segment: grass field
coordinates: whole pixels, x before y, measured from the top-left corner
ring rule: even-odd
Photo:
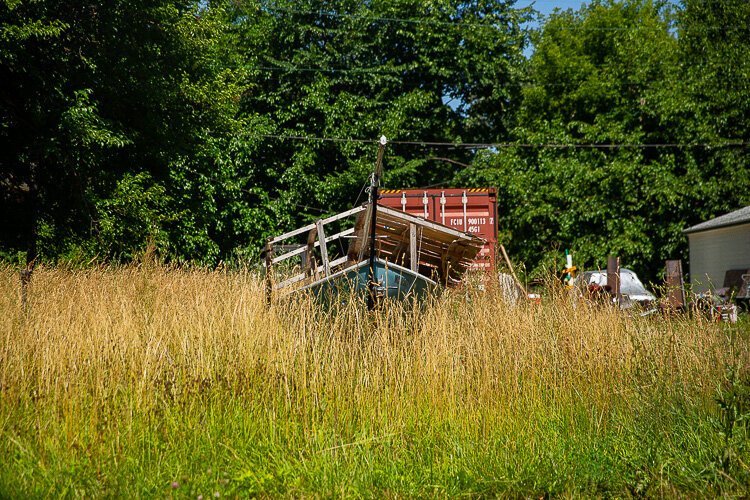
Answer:
[[[145,497],[324,496],[400,497],[407,496],[737,497],[750,495],[750,334],[747,320],[732,326],[686,316],[633,318],[607,307],[572,306],[566,296],[548,297],[542,306],[508,306],[497,292],[449,292],[420,308],[394,304],[371,315],[357,304],[324,310],[303,299],[265,308],[262,283],[250,273],[180,270],[155,266],[74,271],[40,267],[34,274],[24,313],[17,270],[0,267],[0,497],[89,496]]]

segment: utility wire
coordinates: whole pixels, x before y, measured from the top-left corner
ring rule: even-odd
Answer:
[[[506,28],[505,24],[478,23],[464,22],[460,20],[452,21],[444,21],[422,18],[389,17],[347,13],[334,12],[323,10],[309,10],[281,7],[269,5],[265,5],[261,8],[268,12],[279,14],[315,15],[323,17],[344,18],[374,22],[394,23],[420,25],[445,26],[464,28],[489,28],[497,30]],[[660,31],[671,31],[674,26],[670,25],[645,26],[641,24],[636,24],[629,26],[556,26],[554,30],[614,32],[625,31],[651,30]],[[735,25],[731,26],[705,26],[701,28],[711,31],[729,31],[746,30],[747,27]],[[530,4],[525,6],[513,8],[517,11],[527,9],[532,6]],[[518,30],[526,30],[531,28],[518,24]],[[503,23],[504,19],[498,19],[497,23]]]
[[[345,18],[375,22],[397,23],[406,24],[479,28],[506,29],[507,14],[527,10],[535,3],[542,1],[551,3],[555,3],[560,0],[528,0],[529,4],[510,7],[509,11],[501,12],[501,17],[497,19],[497,23],[479,23],[465,22],[461,20],[444,21],[425,18],[405,17],[391,17],[351,13],[343,13],[320,9],[316,10],[292,8],[260,3],[260,8],[266,12],[280,14],[317,15],[322,17]],[[630,26],[555,26],[556,31],[566,30],[575,31],[624,31],[653,30],[660,31],[665,30],[671,33],[675,26],[672,22],[654,26],[646,26],[636,23]],[[732,25],[722,25],[704,26],[700,28],[710,31],[744,31],[749,28],[743,25],[736,24]],[[522,31],[538,29],[523,25],[530,21],[525,21],[518,24],[517,28]],[[563,12],[570,9],[560,7]],[[543,16],[549,18],[550,14]]]
[[[600,80],[584,80],[576,82],[555,82],[507,84],[511,86],[517,86],[523,89],[554,88],[567,88],[574,90],[590,86],[601,87],[610,86],[615,90],[619,87],[644,87],[648,89],[653,88],[653,84],[675,84],[674,78],[663,78],[661,79],[645,79],[639,82],[625,82],[604,79]],[[266,71],[278,73],[289,73],[289,75],[267,75],[264,79],[279,81],[295,73],[310,74],[344,74],[348,76],[355,75],[379,75],[397,77],[402,77],[407,72],[414,74],[413,70],[395,71],[381,71],[368,68],[357,69],[333,68],[296,68],[268,67],[258,67],[254,68],[246,68],[252,71]],[[746,88],[747,85],[738,88]]]
[[[384,70],[372,67],[356,68],[333,68],[299,67],[267,66],[259,66],[257,67],[246,67],[244,68],[253,71],[291,72],[306,73],[343,73],[399,75],[404,71],[392,70]]]
[[[695,148],[724,148],[735,147],[744,148],[750,146],[750,142],[741,140],[712,143],[607,143],[518,143],[514,142],[494,143],[472,143],[404,140],[389,140],[389,144],[428,147],[442,147],[460,149],[471,149],[532,148],[553,149],[635,149],[668,148],[682,149]],[[335,142],[370,144],[378,143],[377,139],[363,139],[288,135],[258,134],[253,137],[271,139],[300,141]]]
[[[414,69],[393,70],[381,69],[374,67],[350,68],[293,67],[273,66],[244,66],[248,71],[266,71],[276,73],[309,73],[318,74],[379,75],[400,77],[407,73],[415,73]],[[631,87],[645,86],[649,84],[660,84],[675,83],[674,78],[645,79],[638,82],[625,82],[607,79],[609,74],[603,72],[602,79],[588,80],[588,79],[575,82],[567,82],[523,83],[517,84],[524,89],[547,88],[566,88],[575,89],[585,86],[611,86],[615,89],[620,86]],[[746,85],[739,88],[747,88],[748,81],[742,81]],[[286,75],[276,75],[277,80],[282,78]],[[599,67],[600,70],[607,69]]]
[[[251,134],[250,137],[273,139],[305,141],[334,142],[357,143],[374,143],[378,142],[377,140],[365,139],[343,138],[327,138],[310,136],[288,135],[258,134]]]
[[[360,20],[372,22],[379,22],[437,26],[449,26],[456,27],[479,28],[503,29],[506,27],[487,23],[471,23],[459,21],[443,21],[430,19],[420,18],[385,17],[356,14],[332,12],[323,10],[305,10],[266,5],[262,8],[269,12],[304,15],[317,15],[325,17],[338,18],[346,18],[354,20]],[[522,10],[529,7],[523,7],[515,10]],[[503,19],[498,19],[498,22],[503,22]]]

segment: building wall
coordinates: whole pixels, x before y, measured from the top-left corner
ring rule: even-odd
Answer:
[[[706,291],[710,288],[719,288],[723,286],[725,271],[732,269],[750,268],[750,223],[731,227],[715,229],[689,234],[690,270],[690,280],[694,291],[699,292]]]

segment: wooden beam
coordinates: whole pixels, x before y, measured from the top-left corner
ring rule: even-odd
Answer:
[[[303,273],[302,274],[298,274],[282,282],[278,283],[275,287],[276,289],[280,289],[285,288],[285,287],[303,280],[307,277],[307,274]]]
[[[514,271],[514,269],[503,244],[500,244],[499,246],[505,262],[509,269],[514,280],[516,285],[521,292],[525,298],[528,298],[528,294],[526,290],[518,278]]]
[[[323,225],[324,225],[323,221],[317,221],[318,242],[320,247],[322,265],[323,265],[324,274],[327,278],[330,274],[330,267],[327,249],[326,239]]]
[[[310,242],[308,240],[308,246],[303,246],[299,248],[278,256],[274,258],[272,262],[275,264],[281,262],[290,258],[308,251],[308,247],[310,246]],[[327,243],[339,238],[345,237],[354,233],[354,227],[327,237],[325,238],[325,242]],[[315,240],[312,244],[312,248],[320,246],[319,241]]]
[[[314,255],[313,251],[317,242],[317,227],[308,233],[307,243],[306,248],[307,252],[305,256],[305,261],[303,271],[304,274],[311,276],[315,275],[315,264]]]
[[[304,233],[316,228],[316,224],[314,223],[299,228],[295,230],[283,234],[278,236],[271,239],[271,243],[274,244],[278,243],[284,240]]]
[[[387,215],[397,220],[405,221],[407,223],[413,223],[419,226],[431,229],[440,233],[446,234],[462,240],[472,241],[475,240],[480,240],[480,238],[475,237],[446,226],[435,223],[398,211],[379,205],[378,208],[379,214],[383,215]]]
[[[674,309],[682,309],[685,305],[685,298],[682,265],[682,260],[666,260],[666,274],[667,300],[668,306]]]
[[[607,285],[611,294],[615,297],[618,304],[620,303],[620,264],[619,257],[609,256],[607,263]]]
[[[367,209],[363,206],[359,206],[346,211],[321,220],[322,224],[327,224],[334,221],[365,211]]]
[[[409,228],[409,239],[410,261],[410,269],[415,272],[418,272],[419,262],[419,257],[417,245],[417,227],[415,223],[410,223]]]
[[[354,235],[357,237],[351,241],[348,250],[348,255],[350,260],[359,262],[363,257],[365,246],[363,243],[365,236],[368,232],[370,219],[370,205],[367,203],[364,214],[360,213],[359,212],[355,222],[354,231]]]
[[[266,246],[265,265],[266,275],[265,279],[266,283],[266,303],[267,307],[270,307],[272,302],[272,292],[273,288],[272,281],[272,269],[273,249],[273,245],[270,238],[267,241]]]
[[[321,220],[315,223],[310,224],[284,234],[274,237],[270,243],[274,244],[297,235],[302,234],[317,227],[318,222],[320,222],[324,225],[337,220],[356,214],[365,210],[365,206],[360,206]]]
[[[354,231],[355,231],[353,227],[348,229],[341,232],[335,234],[326,238],[326,242],[329,242],[335,240],[335,239],[353,237],[350,235],[353,235]]]
[[[285,287],[303,280],[309,276],[305,273],[301,273],[294,276],[276,285],[274,289],[281,289]],[[348,258],[345,256],[334,260],[330,262],[330,268],[334,269],[338,266],[347,262]],[[323,266],[318,266],[315,272],[319,272],[323,271]]]

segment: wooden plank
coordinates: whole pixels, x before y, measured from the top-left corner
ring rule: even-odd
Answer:
[[[420,246],[418,256],[416,260],[419,262],[437,267],[441,265],[443,256],[447,253],[448,245],[431,245],[423,240]],[[406,257],[405,251],[401,251],[401,246],[391,246],[380,248],[381,257],[386,257],[391,256],[390,260],[398,260],[401,256]],[[451,252],[455,253],[460,248],[462,254],[470,248],[463,245],[459,245]],[[404,250],[408,246],[404,245]],[[471,251],[475,253],[475,248]]]
[[[667,302],[670,308],[679,309],[685,306],[684,284],[683,279],[682,264],[681,260],[666,260],[666,267]]]
[[[296,275],[282,282],[278,283],[275,287],[276,289],[280,289],[284,288],[289,285],[296,283],[303,280],[307,277],[307,274],[303,273]]]
[[[318,235],[318,243],[320,247],[321,257],[324,274],[327,278],[330,274],[330,266],[327,249],[326,239],[324,229],[324,224],[322,220],[316,223]]]
[[[332,273],[334,272],[333,270],[338,266],[348,261],[348,257],[347,256],[343,256],[343,257],[338,258],[330,262],[330,268],[332,269]]]
[[[607,262],[607,286],[610,293],[616,298],[618,305],[620,302],[620,266],[619,257],[609,256]]]
[[[526,290],[516,275],[512,264],[509,258],[505,248],[503,244],[500,244],[499,246],[505,262],[509,269],[512,277],[518,289],[523,295],[524,297],[528,298],[528,294]]]
[[[364,252],[366,245],[363,244],[364,236],[368,233],[370,217],[370,208],[368,203],[365,207],[366,212],[364,214],[359,213],[355,222],[354,231],[356,238],[351,241],[349,246],[348,253],[349,259],[353,261],[360,261],[363,257]]]
[[[409,240],[410,262],[410,269],[415,272],[418,272],[419,262],[419,258],[417,244],[417,226],[413,223],[409,223]]]
[[[334,240],[340,238],[350,237],[354,232],[354,228],[350,228],[348,229],[343,231],[335,234],[326,238],[326,242],[329,242]]]
[[[299,255],[303,253],[309,249],[304,246],[297,249],[284,254],[280,255],[271,261],[275,264],[281,262],[290,258],[294,256]],[[327,237],[325,238],[325,242],[327,243],[339,238],[345,237],[354,233],[354,227]],[[313,248],[320,245],[319,241],[315,240],[313,244]]]
[[[273,238],[271,241],[272,244],[275,244],[284,240],[304,233],[316,228],[316,223],[312,223],[297,229]]]
[[[322,224],[327,224],[334,221],[365,211],[366,207],[364,205],[353,208],[349,210],[321,220]]]
[[[394,223],[396,221],[404,221],[404,223],[413,223],[422,227],[428,228],[442,234],[449,235],[462,240],[469,240],[467,241],[478,240],[483,241],[478,238],[456,230],[450,227],[442,225],[416,217],[410,215],[403,212],[398,211],[379,205],[378,210],[379,215],[385,215],[389,217],[385,220],[391,221],[392,217]]]
[[[278,283],[275,287],[275,289],[281,289],[285,287],[303,280],[309,276],[305,273],[301,273],[294,276],[282,282]],[[330,268],[334,269],[338,266],[347,262],[348,258],[345,256],[336,259],[330,262]],[[318,266],[317,273],[323,271],[323,266]]]
[[[317,227],[317,222],[316,222],[302,227],[275,237],[270,241],[274,244],[297,235],[302,234]],[[319,222],[326,224],[358,213],[363,211],[366,209],[363,205],[321,220]]]
[[[309,249],[305,246],[301,247],[284,254],[278,256],[272,259],[272,263],[275,264],[281,262],[290,258],[294,256],[299,255],[307,251]]]
[[[308,233],[307,242],[306,249],[307,247],[307,252],[305,256],[305,260],[304,264],[303,273],[309,276],[314,276],[316,273],[315,269],[314,252],[317,234],[317,228],[312,230]]]

